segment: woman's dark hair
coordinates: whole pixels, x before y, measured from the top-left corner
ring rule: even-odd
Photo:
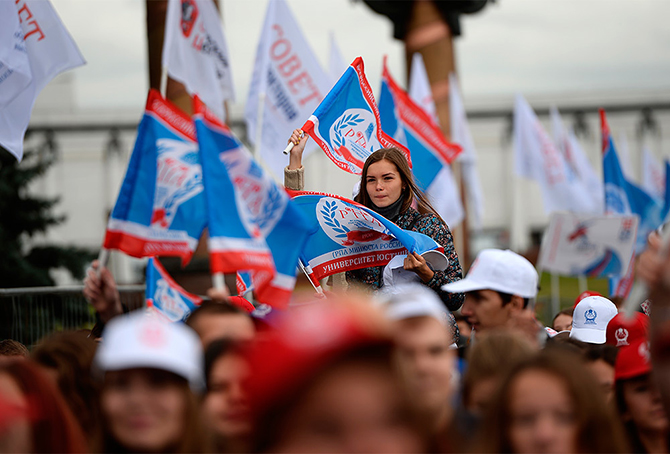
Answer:
[[[150,369],[152,379],[163,383],[170,382],[177,386],[185,399],[186,405],[183,422],[184,426],[183,434],[180,441],[176,445],[167,447],[163,452],[182,453],[196,453],[211,452],[208,445],[209,439],[201,422],[199,404],[186,379],[171,372],[157,369]],[[113,453],[118,452],[132,452],[129,448],[121,445],[115,438],[109,430],[109,424],[106,419],[102,405],[102,422],[97,444],[93,452]],[[106,372],[105,382],[111,374],[124,374],[126,370]],[[104,383],[101,394],[105,392]]]
[[[566,315],[572,317],[573,317],[574,309],[575,308],[570,308],[559,311],[552,320],[552,322],[551,326],[553,327],[554,324],[557,318],[561,315]]]
[[[31,356],[36,363],[56,371],[58,379],[58,386],[65,400],[90,442],[99,427],[99,409],[97,405],[97,385],[91,375],[91,366],[98,344],[83,331],[67,331],[53,334],[42,339],[33,350]]]
[[[10,376],[22,391],[29,406],[32,447],[32,452],[41,453],[71,453],[88,452],[88,448],[80,427],[57,388],[39,367],[30,360],[8,360],[0,364],[0,374],[6,374]]]
[[[489,452],[504,453],[515,452],[509,434],[512,420],[511,409],[511,390],[518,379],[525,373],[533,371],[543,372],[559,379],[565,386],[574,406],[574,414],[577,421],[576,452],[628,452],[619,422],[611,410],[606,404],[596,381],[582,363],[578,355],[557,349],[543,351],[513,368],[503,381],[491,403],[481,428],[481,444],[477,452]]]
[[[206,349],[204,357],[205,361],[204,370],[207,390],[209,391],[210,387],[210,375],[213,367],[217,360],[229,354],[235,354],[243,356],[243,351],[245,347],[245,343],[229,338],[221,338],[211,342]]]
[[[401,213],[405,212],[412,204],[416,200],[419,213],[424,214],[434,214],[439,217],[439,215],[432,206],[427,197],[414,181],[410,167],[404,154],[396,148],[384,148],[376,151],[369,156],[366,161],[362,170],[360,191],[354,200],[369,208],[373,208],[373,203],[366,189],[366,183],[369,166],[385,159],[395,165],[405,187],[400,197],[404,197],[402,206],[400,210]]]

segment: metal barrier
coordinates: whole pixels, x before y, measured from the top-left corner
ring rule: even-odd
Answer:
[[[82,294],[83,286],[70,286],[66,287],[43,287],[0,289],[0,339],[12,339],[20,342],[29,347],[33,345],[43,337],[55,331],[86,329],[91,329],[95,323],[95,312]],[[144,285],[118,286],[122,303],[132,310],[142,307],[144,303]]]

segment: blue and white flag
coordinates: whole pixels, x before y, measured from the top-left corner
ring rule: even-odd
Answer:
[[[645,191],[627,179],[624,175],[618,159],[609,127],[606,119],[605,112],[600,109],[602,133],[603,170],[605,191],[605,210],[606,214],[614,213],[619,214],[637,214],[641,220],[638,229],[636,252],[639,254],[646,248],[647,236],[663,222],[661,205]]]
[[[304,132],[309,134],[335,164],[347,172],[361,175],[365,160],[375,151],[381,148],[396,147],[404,153],[411,167],[412,163],[409,151],[403,146],[382,131],[379,112],[370,86],[365,76],[363,60],[357,57],[320,104],[302,128]]]
[[[145,299],[147,308],[149,312],[157,314],[171,322],[175,322],[184,321],[192,311],[200,305],[203,300],[199,296],[189,293],[176,283],[156,258],[150,258],[147,264],[146,277]]]
[[[250,271],[257,301],[281,308],[287,305],[294,287],[299,253],[308,236],[316,228],[290,200],[284,189],[276,184],[270,176],[252,159],[251,155],[227,127],[210,114],[200,100],[195,97],[195,121],[202,162],[208,215],[210,263],[212,272],[231,273],[238,271]]]
[[[184,264],[189,261],[197,245],[206,223],[205,203],[202,180],[202,172],[193,123],[190,118],[175,106],[163,99],[157,91],[151,90],[148,97],[145,113],[138,129],[138,135],[116,203],[108,222],[104,243],[104,248],[120,250],[133,257],[162,256],[179,256]]]
[[[448,142],[440,128],[422,108],[417,105],[393,79],[384,60],[381,91],[379,99],[379,107],[382,129],[391,136],[410,150],[413,163],[413,173],[416,181],[420,187],[428,196],[433,206],[448,225],[455,226],[463,219],[463,211],[458,192],[450,171],[449,165],[463,149],[459,146]]]
[[[444,252],[442,247],[433,239],[417,232],[404,230],[377,213],[355,202],[335,195],[302,191],[289,191],[295,204],[310,221],[319,225],[318,230],[310,236],[301,253],[302,262],[311,268],[315,278],[319,280],[336,273],[363,268],[386,265],[395,255],[416,252],[420,254],[430,250],[437,250]]]

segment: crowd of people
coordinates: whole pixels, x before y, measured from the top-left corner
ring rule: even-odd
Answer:
[[[430,235],[444,248],[444,256],[408,254],[401,262],[405,275],[389,273],[382,266],[347,272],[348,289],[337,287],[324,298],[297,294],[288,309],[260,317],[242,308],[235,298],[217,289],[182,323],[168,323],[144,310],[129,312],[121,303],[112,273],[94,261],[85,281],[84,295],[96,310],[98,323],[92,330],[53,333],[29,349],[13,340],[0,341],[0,452],[526,452],[670,452],[670,259],[665,259],[658,236],[652,235],[647,251],[639,257],[636,272],[651,288],[650,300],[629,320],[610,299],[590,291],[578,297],[573,308],[556,313],[549,328],[534,317],[539,275],[527,259],[509,250],[487,249],[480,251],[464,279],[449,229],[414,183],[406,162],[397,150],[379,150],[366,161],[356,200],[407,229]],[[286,187],[302,190],[302,152],[306,139],[296,130],[290,140],[295,144],[286,173]]]

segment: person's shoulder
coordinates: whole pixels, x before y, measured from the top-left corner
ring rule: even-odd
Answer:
[[[420,218],[417,222],[418,225],[425,226],[447,227],[445,222],[435,213],[423,213],[425,214],[420,214]]]

